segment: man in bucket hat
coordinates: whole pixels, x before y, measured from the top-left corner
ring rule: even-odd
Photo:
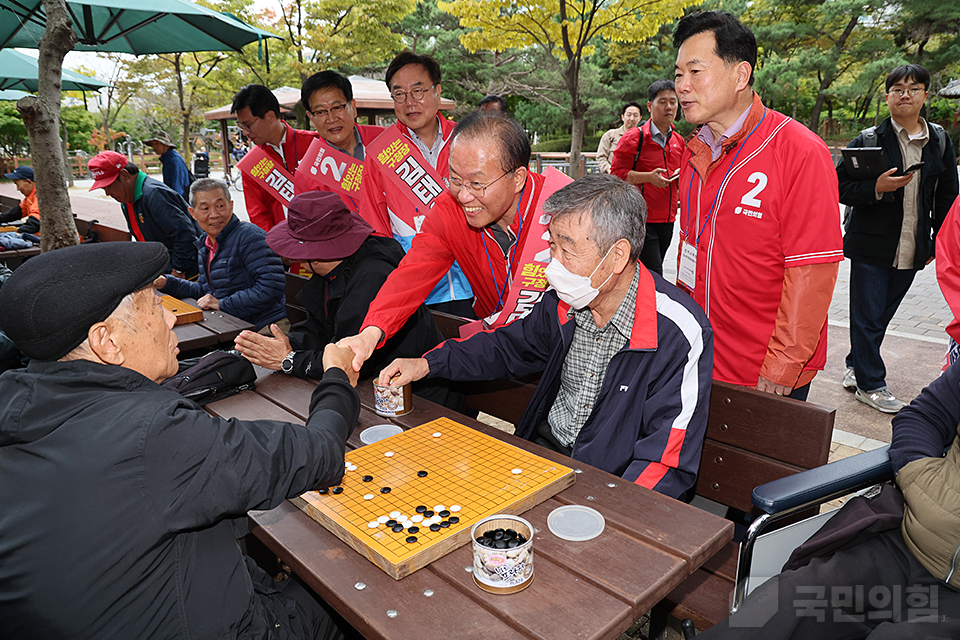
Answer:
[[[95,181],[89,190],[103,189],[105,193],[119,203],[131,233],[139,241],[160,242],[169,250],[172,267],[171,276],[194,280],[198,274],[197,249],[195,245],[201,233],[198,224],[189,216],[187,204],[183,197],[159,181],[149,177],[122,154],[104,150],[88,161],[88,167]]]
[[[307,319],[293,326],[288,337],[275,325],[271,326],[274,337],[270,338],[248,331],[242,332],[236,339],[236,348],[254,364],[306,378],[323,375],[319,367],[323,351],[327,344],[357,333],[371,301],[375,298],[387,276],[396,268],[404,254],[397,240],[372,235],[373,227],[346,207],[338,195],[331,192],[313,191],[295,196],[288,207],[288,218],[274,226],[267,234],[267,243],[280,257],[299,261],[304,268],[314,274],[297,295],[297,299],[307,310]],[[418,357],[443,340],[427,308],[421,304],[399,332],[378,351],[378,357],[368,361],[361,372],[361,377],[370,377],[394,357]]]
[[[243,421],[212,417],[193,402],[157,384],[177,371],[177,341],[172,314],[162,308],[151,283],[168,265],[168,252],[158,243],[109,242],[76,246],[45,253],[24,263],[0,288],[0,327],[31,360],[27,368],[0,375],[0,567],[0,625],[4,638],[339,638],[340,628],[296,578],[278,584],[242,554],[235,540],[247,531],[246,511],[273,508],[289,497],[340,482],[344,469],[344,445],[359,416],[359,400],[348,376],[352,354],[329,346],[322,361],[326,371],[311,398],[311,413],[304,426],[269,420]]]
[[[176,150],[177,146],[165,132],[161,132],[152,138],[144,140],[144,144],[149,145],[159,157],[162,167],[162,181],[174,191],[188,200],[191,181],[190,173],[184,159]]]

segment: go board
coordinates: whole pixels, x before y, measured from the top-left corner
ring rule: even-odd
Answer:
[[[194,306],[168,295],[164,295],[161,299],[162,306],[173,313],[176,318],[175,324],[179,325],[202,321],[204,317],[202,310]]]
[[[525,451],[443,417],[388,438],[346,453],[347,468],[340,486],[328,488],[325,493],[307,492],[291,502],[395,579],[402,578],[470,541],[471,527],[484,517],[498,513],[519,515],[575,483],[574,470]]]

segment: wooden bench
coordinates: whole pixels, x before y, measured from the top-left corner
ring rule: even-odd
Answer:
[[[0,194],[0,213],[4,213],[16,206],[20,205],[21,200],[17,198]]]
[[[74,220],[79,234],[85,237],[92,228],[94,235],[99,242],[132,241],[132,235],[127,231],[118,229],[101,224],[97,220],[89,221],[78,218],[74,215]]]
[[[827,464],[836,410],[719,382],[713,382],[709,418],[696,488],[696,495],[755,516],[762,514],[751,502],[751,493],[755,487],[791,474]],[[691,619],[699,630],[708,628],[729,616],[737,569],[738,543],[731,542],[665,598],[655,610],[654,620],[662,627],[666,622],[666,616]],[[650,637],[656,637],[652,627]]]

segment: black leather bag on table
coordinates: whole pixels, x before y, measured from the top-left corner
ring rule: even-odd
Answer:
[[[201,357],[181,361],[179,373],[161,383],[163,387],[170,389],[202,405],[228,397],[247,389],[255,388],[256,374],[252,364],[234,351],[214,351]]]

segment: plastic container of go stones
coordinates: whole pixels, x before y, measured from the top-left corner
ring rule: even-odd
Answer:
[[[527,588],[534,580],[533,548],[533,529],[529,522],[517,516],[499,514],[487,517],[474,525],[471,531],[473,554],[473,565],[474,581],[482,590],[495,594],[512,594]],[[501,539],[509,539],[510,531],[525,537],[525,542],[514,547],[501,549],[488,547],[477,542],[477,538],[484,537],[486,532],[501,532]]]
[[[412,389],[409,383],[398,387],[394,386],[380,385],[373,381],[375,405],[375,411],[378,415],[386,417],[393,417],[406,415],[412,411]]]

